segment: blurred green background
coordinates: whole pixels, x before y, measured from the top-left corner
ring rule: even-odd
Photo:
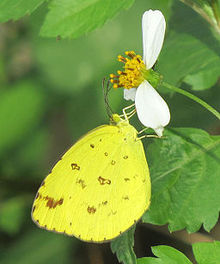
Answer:
[[[90,33],[75,40],[50,39],[42,38],[38,35],[47,8],[44,4],[34,12],[30,17],[26,17],[16,22],[9,22],[0,25],[0,158],[1,162],[0,171],[0,263],[15,263],[19,264],[34,263],[117,263],[116,257],[112,255],[108,244],[102,245],[94,245],[82,242],[72,238],[47,232],[38,228],[31,220],[31,207],[37,190],[44,178],[63,153],[81,136],[94,127],[108,122],[108,118],[103,100],[102,79],[110,73],[115,73],[121,66],[117,59],[117,55],[127,50],[133,50],[142,55],[141,17],[144,11],[150,8],[155,9],[162,9],[168,21],[167,38],[161,57],[161,69],[159,59],[159,67],[166,80],[166,69],[170,67],[175,69],[172,58],[166,59],[166,67],[163,63],[169,48],[167,41],[172,38],[171,30],[195,36],[207,43],[213,39],[209,30],[206,37],[192,27],[182,27],[181,21],[176,20],[177,12],[188,14],[197,26],[201,23],[207,28],[206,23],[189,8],[179,3],[173,5],[171,1],[143,1],[139,0],[128,10],[123,11],[102,27]],[[164,90],[163,96],[168,103],[171,111],[171,121],[170,126],[185,126],[202,128],[212,134],[220,133],[220,127],[215,118],[201,107],[180,95],[169,94]],[[145,256],[150,254],[150,246],[164,243],[177,246],[184,251],[188,249],[187,245],[148,228],[138,227],[136,234],[137,244],[136,252],[138,256]],[[219,82],[215,82],[211,89],[199,91],[197,95],[205,100],[214,107],[219,108]],[[113,90],[110,94],[110,103],[115,112],[120,113],[121,109],[130,103],[123,101],[123,90]],[[175,71],[169,70],[170,77],[175,79]],[[149,241],[144,240],[142,232],[146,232]],[[134,124],[139,127],[138,121],[134,119]],[[189,89],[189,85],[183,84],[184,88]],[[179,62],[181,66],[181,53]]]

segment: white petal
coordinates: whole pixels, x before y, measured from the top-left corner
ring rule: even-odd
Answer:
[[[129,89],[124,89],[124,99],[129,100],[135,101],[135,99],[137,88],[131,88]]]
[[[142,19],[142,23],[143,45],[143,59],[147,69],[148,69],[152,68],[156,61],[158,57],[162,47],[165,33],[166,24],[165,19],[162,13],[158,10],[152,11],[154,10],[149,10],[144,13]]]
[[[163,127],[164,127],[169,123],[170,119],[170,112],[168,107],[166,103],[163,99],[153,87],[146,81],[145,81],[141,83],[141,84],[137,89],[135,101],[136,108],[138,117],[141,123],[145,126],[154,129],[158,136],[162,136],[163,131]]]

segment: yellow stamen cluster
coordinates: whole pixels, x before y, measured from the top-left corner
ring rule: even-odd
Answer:
[[[146,70],[146,67],[140,55],[136,55],[134,51],[126,51],[125,53],[129,58],[124,57],[120,55],[118,57],[118,62],[122,62],[126,65],[123,66],[124,70],[124,71],[117,70],[118,75],[112,74],[110,74],[110,80],[112,84],[113,82],[113,88],[116,88],[123,87],[127,89],[134,88],[138,87],[144,80],[143,73],[144,70]]]

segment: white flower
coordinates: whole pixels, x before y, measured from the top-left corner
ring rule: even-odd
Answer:
[[[124,98],[127,100],[131,100],[135,101],[136,108],[138,117],[141,122],[144,126],[152,128],[158,136],[162,136],[164,128],[170,121],[170,112],[168,107],[166,103],[163,99],[147,80],[141,80],[141,82],[137,88],[124,89]],[[165,33],[166,24],[165,19],[162,13],[158,10],[149,10],[144,13],[142,19],[143,48],[143,60],[146,70],[151,69],[155,63],[158,57],[162,47]]]

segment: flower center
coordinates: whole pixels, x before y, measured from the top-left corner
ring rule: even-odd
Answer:
[[[113,82],[113,88],[116,88],[123,87],[127,89],[134,88],[138,87],[144,80],[144,74],[147,70],[145,65],[140,55],[136,55],[134,51],[127,51],[126,50],[125,55],[129,57],[129,58],[121,56],[120,54],[118,57],[118,61],[124,63],[124,71],[120,71],[120,70],[117,71],[118,75],[112,74],[110,74],[110,80],[112,84]]]

